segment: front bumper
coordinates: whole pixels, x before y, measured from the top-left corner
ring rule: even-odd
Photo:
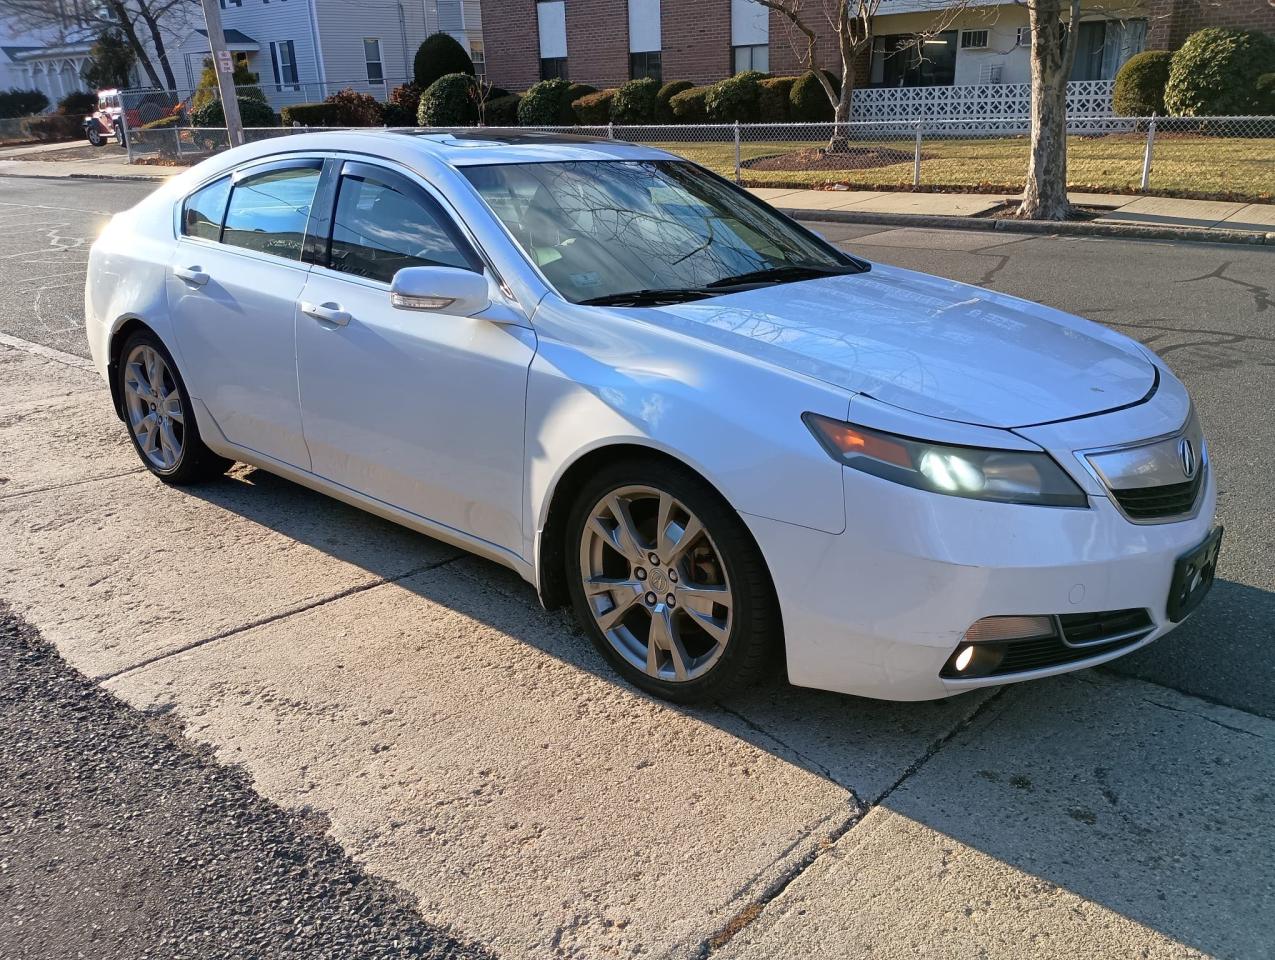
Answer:
[[[978,688],[1057,674],[1102,663],[1146,645],[1173,628],[1166,609],[1176,558],[1205,539],[1213,524],[1217,486],[1210,470],[1196,514],[1182,521],[1147,525],[1132,524],[1107,497],[1090,492],[1090,508],[1074,509],[1002,504],[930,494],[846,469],[847,530],[838,536],[753,516],[744,517],[769,563],[784,620],[789,678],[793,684],[898,701],[935,699]],[[939,673],[971,624],[986,616],[1085,613],[1145,607],[1154,629],[1137,644],[1091,658],[1022,673],[971,679],[944,679]]]

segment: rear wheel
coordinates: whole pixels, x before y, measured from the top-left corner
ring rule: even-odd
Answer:
[[[682,703],[713,699],[756,679],[770,666],[780,633],[777,602],[760,553],[740,518],[707,483],[687,470],[657,462],[627,461],[602,470],[580,493],[569,521],[568,582],[577,616],[602,654],[632,683],[656,695]]]
[[[223,474],[233,462],[210,451],[201,440],[185,387],[170,354],[152,332],[145,329],[132,335],[124,345],[117,373],[125,420],[135,448],[146,467],[163,481],[178,485],[202,481]]]

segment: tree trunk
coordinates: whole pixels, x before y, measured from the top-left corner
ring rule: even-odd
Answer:
[[[171,91],[177,88],[176,81],[156,17],[147,4],[143,1],[140,5],[141,15],[148,28],[153,46],[161,68],[162,68],[167,89]]]
[[[1029,10],[1032,38],[1031,63],[1031,147],[1024,195],[1018,211],[1019,218],[1063,220],[1070,218],[1072,210],[1067,194],[1067,82],[1075,56],[1075,36],[1079,12],[1079,0],[1030,0]],[[1065,8],[1068,12],[1069,29],[1064,29],[1062,16]]]
[[[136,55],[137,61],[141,64],[153,86],[161,89],[163,85],[143,43],[138,36],[132,18],[132,13],[121,0],[108,0],[108,6],[116,15],[118,19],[118,26]]]

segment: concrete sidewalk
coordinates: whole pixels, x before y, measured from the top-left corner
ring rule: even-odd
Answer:
[[[821,214],[879,215],[894,218],[902,216],[980,218],[1017,197],[1013,194],[979,194],[763,188],[751,188],[752,193],[775,207],[797,215],[818,219]],[[1090,223],[1190,230],[1210,230],[1256,234],[1275,243],[1275,204],[1209,201],[1076,192],[1070,195],[1074,204],[1108,209],[1104,215]],[[66,143],[0,151],[0,176],[103,178],[161,182],[187,168],[133,164],[109,159],[65,159],[11,160],[4,157],[26,152],[56,157],[57,148],[67,148]],[[1083,228],[1084,222],[1068,225]]]
[[[511,957],[784,960],[884,957],[1266,956],[1275,937],[1269,864],[1275,860],[1269,785],[1275,775],[1275,722],[1138,681],[1092,672],[929,704],[887,704],[790,688],[777,679],[719,705],[688,710],[652,700],[616,680],[564,614],[541,611],[530,588],[504,570],[265,474],[239,466],[223,481],[196,488],[167,488],[142,471],[98,377],[79,360],[10,342],[0,346],[0,471],[0,575],[3,593],[76,666],[138,709],[172,716],[281,806],[324,816],[332,836],[368,870],[414,896],[424,917]]]

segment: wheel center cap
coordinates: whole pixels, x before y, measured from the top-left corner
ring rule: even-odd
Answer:
[[[649,582],[652,589],[658,593],[662,593],[668,589],[668,580],[666,574],[661,570],[657,569],[651,571],[649,577]]]

